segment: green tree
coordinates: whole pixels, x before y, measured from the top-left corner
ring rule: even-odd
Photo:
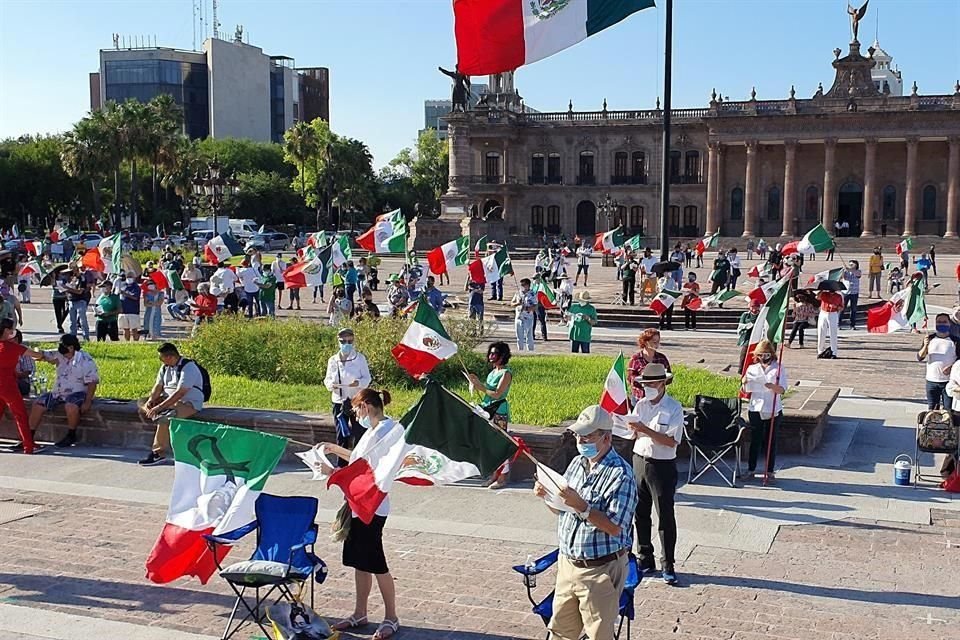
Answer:
[[[81,219],[80,197],[89,189],[84,181],[73,178],[65,172],[61,160],[63,145],[61,136],[24,136],[18,139],[0,142],[0,226],[8,227],[17,224],[23,231],[32,226],[39,232],[49,229],[58,217]]]
[[[239,193],[231,196],[225,207],[237,217],[247,217],[256,219],[269,224],[298,224],[302,222],[303,204],[301,197],[291,187],[288,177],[275,172],[256,170],[257,171],[239,173],[237,177],[240,184]]]
[[[301,197],[305,198],[305,166],[308,161],[313,161],[319,150],[318,139],[315,131],[309,123],[300,121],[284,133],[284,147],[285,157],[297,165]]]
[[[75,124],[72,130],[63,136],[60,156],[63,168],[69,176],[89,182],[91,190],[94,219],[101,219],[100,182],[108,176],[113,168],[113,158],[112,151],[109,147],[109,140],[104,136],[96,121],[90,118],[84,118]]]
[[[238,174],[248,172],[258,171],[275,172],[291,178],[294,174],[294,169],[285,163],[284,150],[281,145],[268,142],[257,142],[245,139],[227,138],[207,138],[199,142],[197,147],[199,155],[207,164],[216,157],[220,163],[228,173],[234,172]]]
[[[169,94],[162,94],[153,98],[147,104],[147,126],[145,144],[151,164],[152,209],[155,217],[158,213],[158,188],[160,180],[160,170],[161,156],[168,156],[176,152],[178,142],[184,138],[182,133],[183,125],[183,113],[182,109]]]
[[[440,139],[435,129],[427,129],[420,134],[414,149],[404,148],[389,164],[390,174],[394,179],[408,177],[412,186],[415,190],[421,213],[434,213],[438,210],[440,198],[447,189],[449,165],[449,151],[447,142]]]

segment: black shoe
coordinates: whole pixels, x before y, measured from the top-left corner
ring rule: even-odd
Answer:
[[[65,332],[63,328],[62,327],[58,327],[58,333],[60,334],[64,334]]]
[[[162,454],[158,454],[154,452],[151,452],[144,458],[137,462],[141,466],[153,466],[164,463],[166,459]]]
[[[14,453],[22,453],[24,450],[24,445],[22,441],[18,442],[8,449],[9,452]]]
[[[64,437],[55,443],[56,448],[64,448],[69,447],[75,445],[77,441],[76,434],[75,430],[70,430]]]

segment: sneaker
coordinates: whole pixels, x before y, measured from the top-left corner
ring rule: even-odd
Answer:
[[[64,448],[72,446],[76,444],[77,440],[76,433],[74,430],[70,430],[65,436],[55,443],[56,448]]]
[[[151,452],[144,458],[137,462],[141,466],[152,466],[164,463],[166,459],[164,455],[155,453],[156,452]]]
[[[678,581],[675,573],[672,569],[670,570],[663,570],[661,576],[664,583],[668,585],[672,586],[676,585]]]
[[[9,452],[14,453],[22,453],[24,450],[24,445],[22,441],[18,442],[8,449]]]

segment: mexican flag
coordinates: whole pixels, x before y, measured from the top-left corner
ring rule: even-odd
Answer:
[[[391,352],[398,364],[414,378],[430,373],[436,366],[457,353],[457,345],[453,342],[441,323],[438,315],[430,304],[418,304],[415,316],[400,342]]]
[[[926,310],[923,286],[921,280],[911,280],[909,286],[896,293],[883,305],[869,309],[867,316],[867,328],[870,333],[890,333],[906,328],[915,323],[922,324],[926,318]]]
[[[152,270],[148,275],[149,279],[154,282],[159,290],[165,290],[170,288],[170,282],[164,271],[158,270]]]
[[[366,232],[357,238],[357,244],[371,253],[402,253],[406,251],[407,225],[401,210],[397,209],[392,212],[378,216],[373,226]]]
[[[769,278],[773,271],[773,268],[771,264],[767,262],[756,264],[748,273],[748,277],[753,278]]]
[[[756,287],[747,294],[747,299],[763,304],[778,290],[785,278],[777,281],[772,281]]]
[[[696,248],[697,255],[703,255],[708,248],[716,248],[719,243],[719,231],[711,235],[708,235],[698,241]]]
[[[329,267],[328,263],[331,255],[331,248],[329,245],[319,252],[314,251],[313,256],[291,265],[284,270],[282,276],[285,286],[292,289],[319,286],[327,281]]]
[[[463,236],[434,249],[427,253],[427,259],[431,273],[438,275],[451,272],[454,267],[466,264],[468,255],[469,245],[469,236]]]
[[[715,307],[735,297],[740,294],[735,290],[729,290],[720,292],[714,295],[703,297],[696,297],[700,301],[698,306],[686,305],[692,310],[696,310],[703,307],[710,308]]]
[[[622,249],[630,251],[635,253],[640,251],[641,247],[642,234],[638,234],[624,241]]]
[[[80,263],[83,267],[102,273],[106,273],[106,267],[102,259],[99,248],[91,248],[86,250],[81,258]]]
[[[649,308],[658,316],[662,315],[666,310],[670,308],[681,295],[681,291],[676,291],[664,289],[654,297]]]
[[[532,291],[535,293],[540,304],[547,310],[556,308],[556,296],[554,292],[546,281],[542,279],[538,279],[533,283]]]
[[[497,252],[481,259],[475,260],[469,264],[468,268],[472,281],[482,284],[494,283],[498,281],[502,278],[502,269],[509,259],[506,247],[501,247]]]
[[[907,236],[904,240],[897,244],[896,249],[897,255],[901,255],[904,252],[908,252],[913,249],[914,243],[912,236]]]
[[[654,6],[654,0],[455,0],[453,4],[459,72],[473,76],[493,74],[514,70],[521,66],[546,58],[620,22],[635,12]]]
[[[626,415],[629,411],[627,386],[625,373],[626,367],[624,356],[621,350],[607,375],[599,403],[600,407],[612,414]]]
[[[328,243],[327,236],[326,232],[322,231],[318,231],[310,234],[307,239],[307,246],[319,248],[324,246]]]
[[[330,250],[328,264],[327,265],[337,269],[351,259],[352,255],[352,250],[350,246],[349,238],[346,234],[337,236],[328,246]]]
[[[232,256],[242,255],[243,251],[242,247],[232,235],[228,232],[216,236],[207,242],[204,248],[204,257],[209,264],[217,264],[228,261]]]
[[[474,258],[480,258],[481,253],[486,253],[487,249],[488,243],[487,235],[482,235],[478,240],[474,247]]]
[[[27,253],[36,256],[40,256],[42,252],[42,241],[27,241],[23,243]]]
[[[819,272],[811,276],[808,280],[807,284],[809,288],[816,288],[819,283],[825,281],[837,281],[841,280],[844,269],[842,268],[836,268]]]
[[[118,233],[110,237],[102,239],[95,250],[99,252],[100,256],[100,260],[103,265],[102,273],[110,274],[120,273],[122,270],[122,251],[121,234]]]
[[[146,562],[146,577],[154,583],[167,583],[185,576],[196,576],[204,584],[216,570],[215,559],[203,537],[206,533],[215,535],[231,531],[255,520],[254,505],[268,478],[285,450],[286,439],[275,435],[223,425],[173,418],[170,424],[171,443],[175,459],[174,480],[166,523]]]
[[[835,247],[834,241],[822,224],[818,224],[801,238],[797,246],[797,251],[804,255],[826,251]]]
[[[786,277],[774,283],[776,286],[762,307],[754,323],[749,340],[747,353],[744,363],[744,368],[741,374],[745,373],[746,369],[752,362],[752,355],[758,343],[763,339],[767,339],[775,346],[782,342],[784,322],[788,305],[789,277]]]
[[[617,250],[624,245],[624,236],[622,228],[620,227],[605,233],[599,233],[595,235],[594,250],[601,251],[606,254]]]
[[[23,265],[18,272],[18,276],[25,277],[31,276],[35,274],[41,279],[45,276],[47,272],[42,266],[39,261],[34,259],[35,260],[30,260]]]
[[[176,270],[164,270],[163,273],[165,276],[168,283],[168,288],[177,291],[183,290],[184,288],[181,278]]]

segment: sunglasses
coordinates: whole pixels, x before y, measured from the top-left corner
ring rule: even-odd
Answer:
[[[353,344],[355,340],[351,339],[340,339],[337,341],[341,344]]]

